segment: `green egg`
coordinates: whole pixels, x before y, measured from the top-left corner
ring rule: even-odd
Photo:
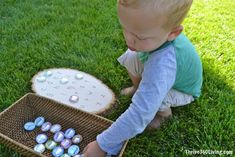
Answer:
[[[51,140],[47,141],[45,145],[46,149],[51,150],[57,146],[57,143]]]

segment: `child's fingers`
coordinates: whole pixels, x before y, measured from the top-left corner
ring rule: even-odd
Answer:
[[[87,153],[83,154],[83,156],[81,157],[88,157]]]
[[[86,146],[83,151],[83,155],[85,156],[82,157],[86,157],[87,155],[86,150],[87,152],[88,146]]]

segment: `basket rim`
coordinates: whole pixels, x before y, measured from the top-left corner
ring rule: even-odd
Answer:
[[[34,93],[28,93],[24,95],[20,98],[14,102],[9,106],[1,112],[0,113],[0,117],[2,115],[9,110],[14,107],[15,103],[16,104],[27,97],[29,97],[27,96]]]
[[[76,111],[85,112],[86,114],[90,114],[100,119],[108,121],[112,123],[113,123],[113,121],[103,117],[95,114],[96,113],[92,113],[79,109],[75,109],[77,108],[72,107],[60,102],[56,101],[52,99],[46,98],[48,97],[43,97],[43,96],[36,94],[38,93],[32,93],[30,92],[26,94],[22,97],[16,101],[10,106],[4,110],[0,113],[0,117],[2,115],[10,109],[16,104],[22,100],[30,96],[31,95],[36,96],[41,98],[46,99],[55,103],[57,103],[63,106],[71,109]]]

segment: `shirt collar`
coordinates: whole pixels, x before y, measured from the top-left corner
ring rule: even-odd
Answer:
[[[156,49],[149,52],[150,53],[157,51],[158,51],[165,48],[171,44],[173,42],[171,41],[166,41],[166,42],[161,45],[161,46]]]

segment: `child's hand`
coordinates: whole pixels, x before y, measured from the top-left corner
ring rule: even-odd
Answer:
[[[83,153],[84,157],[105,157],[106,153],[102,150],[101,149],[98,144],[97,141],[92,141],[94,142],[89,143],[84,149]]]

